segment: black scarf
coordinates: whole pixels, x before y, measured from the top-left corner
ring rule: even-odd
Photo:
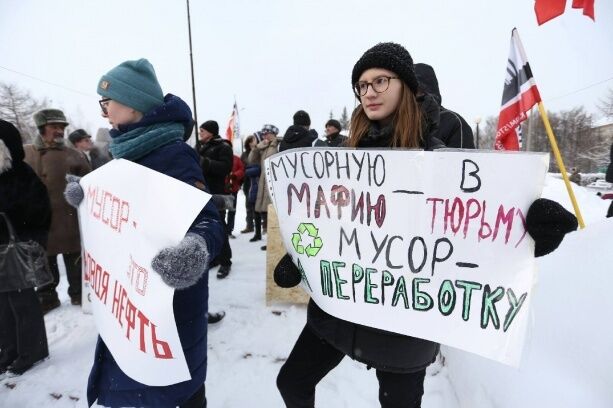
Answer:
[[[369,129],[367,134],[361,138],[359,142],[358,147],[391,147],[394,130],[391,124],[390,125],[380,128],[376,123],[372,123]]]
[[[443,143],[433,135],[438,128],[439,124],[439,107],[433,97],[427,94],[416,97],[423,115],[423,129],[422,131],[423,139],[420,143],[420,147],[426,150],[432,150],[445,147]],[[373,122],[370,127],[367,134],[360,139],[358,147],[391,147],[393,138],[394,131],[393,124],[391,124],[382,128]]]

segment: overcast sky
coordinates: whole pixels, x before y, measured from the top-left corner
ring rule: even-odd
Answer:
[[[571,8],[569,0],[565,14],[539,27],[533,11],[533,0],[474,0],[452,1],[381,0],[369,2],[350,0],[237,0],[215,1],[191,0],[192,33],[199,123],[209,119],[217,120],[223,130],[229,117],[235,96],[241,111],[241,134],[248,134],[270,122],[285,131],[296,109],[304,109],[310,113],[314,127],[321,133],[331,110],[337,118],[345,105],[350,113],[355,104],[350,82],[352,67],[365,50],[379,42],[394,41],[406,46],[415,62],[426,62],[435,67],[445,106],[462,114],[472,126],[477,116],[497,115],[500,105],[511,30],[517,26],[547,110],[555,111],[584,105],[588,111],[596,111],[595,105],[613,86],[613,1],[595,0],[596,23]],[[40,98],[49,97],[54,107],[64,108],[72,123],[93,132],[107,123],[100,117],[96,87],[100,76],[124,60],[147,57],[154,66],[164,92],[179,95],[192,107],[186,4],[181,0],[0,0],[0,81],[16,84]],[[63,87],[50,85],[39,80],[51,82]]]

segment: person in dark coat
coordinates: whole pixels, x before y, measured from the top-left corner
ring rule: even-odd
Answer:
[[[314,141],[317,137],[317,133],[310,132],[310,128],[311,122],[310,117],[307,112],[300,110],[293,115],[293,125],[287,129],[279,145],[279,151],[281,151],[298,148],[311,147]]]
[[[246,217],[246,225],[245,229],[241,230],[241,234],[254,232],[254,213],[255,199],[251,204],[248,198],[251,187],[251,178],[247,173],[247,168],[249,165],[248,158],[251,151],[257,144],[258,140],[256,134],[247,136],[244,142],[244,149],[241,155],[241,160],[245,169],[245,176],[243,180],[242,189],[245,197]]]
[[[198,150],[200,157],[200,163],[207,187],[210,193],[224,195],[225,193],[225,182],[226,176],[232,171],[233,157],[233,152],[230,143],[219,135],[219,127],[216,121],[209,120],[201,124],[199,131],[199,138],[200,144]],[[220,266],[217,272],[217,278],[222,279],[227,277],[230,272],[232,263],[232,253],[229,241],[229,236],[225,222],[225,208],[218,208],[220,214],[220,218],[224,224],[225,236],[221,252],[218,257],[214,260],[214,264],[219,264]]]
[[[21,137],[17,129],[10,123],[0,119],[0,213],[4,213],[11,223],[19,241],[35,241],[45,248],[51,221],[51,207],[47,189],[31,167],[24,162],[24,153]],[[24,288],[20,290],[4,291],[0,281],[0,375],[7,371],[14,375],[21,375],[35,364],[48,356],[48,347],[44,321],[41,306],[33,288]],[[0,244],[7,244],[9,240],[8,228],[3,217],[0,217]],[[17,273],[17,271],[3,271],[3,273]]]
[[[434,135],[444,143],[446,147],[455,148],[474,149],[475,147],[472,129],[462,116],[455,112],[447,109],[442,106],[442,100],[439,89],[438,82],[434,69],[430,65],[419,63],[415,65],[415,73],[418,80],[420,89],[432,95],[440,106],[439,131]]]
[[[93,170],[97,169],[112,159],[101,149],[92,142],[92,137],[84,129],[77,129],[69,134],[68,138],[76,150],[82,153],[90,165]]]
[[[120,368],[102,339],[98,338],[94,362],[89,378],[87,394],[89,407],[96,401],[100,405],[114,407],[133,406],[206,407],[204,383],[206,378],[207,357],[208,264],[218,253],[223,241],[224,229],[214,203],[210,200],[197,216],[182,241],[176,246],[163,249],[153,259],[151,267],[165,283],[174,288],[173,308],[176,326],[191,378],[190,380],[167,386],[149,386],[131,379]],[[104,115],[112,125],[110,150],[114,158],[129,160],[203,190],[204,180],[197,153],[183,141],[185,130],[192,125],[191,111],[186,103],[178,97],[171,94],[164,96],[152,66],[146,59],[124,62],[103,75],[98,84],[97,92],[102,96],[101,105]],[[77,180],[71,179],[65,192],[66,200],[76,207],[83,198],[83,192]]]
[[[326,136],[325,140],[318,139],[314,142],[313,146],[318,147],[338,147],[344,145],[345,141],[348,140],[346,136],[340,134],[341,130],[341,125],[339,121],[334,119],[331,119],[326,122],[325,126],[326,132]]]
[[[252,214],[252,218],[253,226],[250,231],[248,230],[244,232],[254,232],[254,236],[248,241],[253,242],[258,241],[262,239],[262,217],[260,212],[256,211],[256,205],[258,193],[261,170],[260,160],[253,155],[258,145],[261,141],[261,132],[257,131],[252,135],[252,139],[248,138],[249,142],[249,153],[246,155],[245,178],[247,186],[247,190],[245,192],[247,212]]]
[[[277,377],[277,385],[287,408],[314,408],[316,384],[346,356],[375,369],[379,385],[379,400],[382,407],[419,408],[421,403],[426,368],[433,362],[439,350],[439,345],[431,341],[365,326],[337,318],[326,313],[311,299],[307,312],[307,323]],[[367,51],[354,66],[352,76],[354,91],[360,102],[352,117],[347,146],[351,148],[419,148],[433,150],[444,146],[436,137],[438,121],[438,105],[429,94],[420,94],[411,56],[400,44],[380,43]],[[559,205],[555,206],[547,202],[542,202],[527,214],[530,235],[546,238],[536,241],[535,253],[542,254],[554,249],[562,239],[559,235],[552,235],[551,226],[545,227],[532,221],[541,219],[555,208],[564,226],[558,229],[564,233],[577,228],[577,220]],[[300,274],[289,255],[285,255],[275,269],[275,282],[282,287],[296,286],[300,281]],[[397,112],[407,112],[407,117],[397,122]]]

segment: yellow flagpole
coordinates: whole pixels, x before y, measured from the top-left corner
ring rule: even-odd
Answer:
[[[542,102],[538,102],[539,111],[545,127],[554,155],[557,165],[561,172],[568,193],[571,200],[578,223],[581,229],[585,228],[584,220],[582,216],[568,176],[552,129],[546,111]]]

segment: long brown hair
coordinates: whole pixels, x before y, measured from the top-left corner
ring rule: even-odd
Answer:
[[[399,104],[394,113],[392,119],[393,135],[390,147],[418,148],[422,139],[422,132],[423,116],[415,95],[406,84],[402,82],[402,92]],[[361,139],[367,135],[372,123],[366,114],[361,103],[355,110],[351,119],[349,137],[347,144],[348,147],[357,147]]]

